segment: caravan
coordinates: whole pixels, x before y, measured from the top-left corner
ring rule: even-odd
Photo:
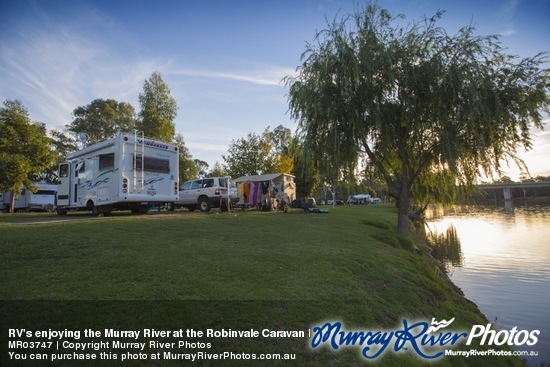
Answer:
[[[33,182],[33,186],[37,189],[34,193],[26,187],[24,187],[14,201],[14,211],[53,211],[55,207],[55,203],[57,188],[56,184],[50,184],[43,182]],[[0,202],[2,205],[2,210],[7,212],[10,208],[12,195],[11,192],[6,192],[2,195],[0,192]]]
[[[115,209],[122,210],[128,209],[135,213],[146,213],[150,206],[167,204],[173,210],[173,204],[178,198],[178,148],[171,144],[146,138],[135,133],[133,134],[123,134],[88,147],[68,155],[67,160],[59,165],[59,171],[57,201],[57,214],[64,215],[69,210],[90,210],[94,216],[101,214],[107,215]]]

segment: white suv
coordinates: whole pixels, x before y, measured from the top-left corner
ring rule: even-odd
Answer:
[[[212,177],[208,178],[192,180],[186,182],[180,187],[179,194],[179,200],[175,202],[175,206],[180,207],[185,207],[194,212],[197,207],[203,212],[209,212],[213,208],[219,208],[223,211],[227,211],[227,193],[228,179],[221,177]],[[230,191],[230,200],[231,204],[235,204],[239,200],[236,187],[234,181],[229,181]]]

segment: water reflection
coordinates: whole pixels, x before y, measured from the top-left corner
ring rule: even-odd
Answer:
[[[511,330],[514,326],[521,330],[540,330],[541,334],[537,345],[528,347],[524,346],[521,350],[537,350],[540,356],[529,359],[529,365],[539,365],[550,360],[550,205],[525,205],[514,201],[512,209],[499,202],[499,206],[483,205],[458,206],[444,212],[433,213],[435,218],[428,223],[428,231],[434,233],[437,238],[450,237],[444,240],[445,245],[435,247],[434,252],[439,251],[448,259],[446,264],[451,280],[462,289],[467,297],[476,303],[489,320],[497,320],[495,328]],[[454,238],[459,244],[453,246],[448,243]],[[453,260],[451,255],[458,255]]]
[[[431,255],[441,262],[448,273],[451,267],[461,267],[463,263],[464,257],[462,252],[461,243],[457,233],[456,229],[452,224],[446,229],[445,233],[438,233],[437,230],[429,231],[427,235],[428,243],[432,251]]]

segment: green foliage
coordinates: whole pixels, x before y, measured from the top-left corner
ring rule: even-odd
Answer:
[[[194,162],[194,163],[197,168],[198,172],[197,174],[199,178],[204,177],[205,177],[208,171],[209,166],[207,162],[199,159],[195,159]]]
[[[262,134],[249,133],[246,138],[241,138],[236,141],[234,139],[230,145],[227,156],[222,156],[225,162],[226,169],[230,176],[235,178],[247,175],[255,175],[269,173],[290,173],[293,168],[293,160],[289,148],[291,141],[291,133],[289,129],[280,125],[270,132],[269,125]]]
[[[44,125],[31,122],[27,110],[19,101],[6,100],[0,110],[0,191],[12,191],[12,200],[9,211],[13,211],[13,201],[24,185],[32,189],[32,178],[40,175],[46,169],[54,163],[55,155],[51,148],[51,139],[46,136]]]
[[[296,193],[298,198],[306,198],[312,196],[315,191],[319,186],[320,182],[320,176],[317,170],[310,163],[310,161],[305,161],[302,156],[294,156],[294,169],[291,173],[295,176],[296,188]]]
[[[224,177],[228,175],[226,171],[219,162],[216,161],[213,168],[212,169],[207,175],[207,177]],[[233,177],[233,176],[231,177],[236,178],[238,177]]]
[[[407,234],[411,195],[422,191],[443,194],[450,186],[433,189],[420,187],[433,181],[433,175],[451,175],[455,184],[470,186],[479,176],[499,174],[502,160],[512,161],[524,169],[524,164],[517,156],[517,147],[531,148],[530,126],[542,127],[542,111],[549,112],[550,69],[540,69],[546,60],[544,54],[520,60],[504,52],[496,36],[475,36],[473,26],[466,26],[452,37],[436,24],[442,13],[404,27],[399,24],[398,19],[376,5],[369,5],[364,9],[331,24],[316,36],[314,44],[307,44],[297,78],[288,77],[290,109],[293,117],[298,119],[301,133],[315,160],[335,164],[342,168],[353,169],[361,153],[365,153],[384,179],[399,208],[398,231]]]
[[[180,133],[175,136],[174,143],[178,148],[179,156],[179,182],[183,183],[187,181],[198,177],[198,170],[194,160],[189,152],[188,148],[186,147],[183,135]]]
[[[149,79],[144,82],[143,91],[139,96],[139,101],[141,108],[139,115],[141,119],[137,125],[139,130],[143,131],[145,136],[167,142],[173,141],[175,133],[175,127],[174,120],[177,114],[178,107],[176,101],[171,95],[171,91],[159,72],[154,72]]]
[[[58,166],[59,162],[63,162],[68,154],[79,150],[76,139],[64,132],[55,129],[49,131],[49,135],[51,139],[51,144],[52,148],[56,155],[56,157],[53,164],[46,168],[43,172],[43,176],[48,182],[53,182],[57,181],[58,171]]]
[[[222,156],[228,172],[231,177],[240,177],[246,175],[255,175],[263,173],[266,168],[265,162],[268,158],[269,148],[268,144],[258,135],[252,132],[247,135],[247,138],[241,138],[236,141],[233,139],[228,149],[228,156]]]
[[[74,119],[70,124],[66,126],[68,131],[77,134],[81,132],[86,133],[89,137],[88,145],[94,144],[101,141],[123,132],[128,132],[135,129],[136,117],[134,107],[128,103],[122,102],[118,102],[112,99],[95,99],[89,105],[76,108],[73,112]]]

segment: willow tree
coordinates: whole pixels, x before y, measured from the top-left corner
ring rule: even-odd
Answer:
[[[501,46],[498,36],[476,36],[474,26],[465,26],[452,36],[436,24],[443,13],[403,26],[398,23],[402,16],[394,16],[375,5],[370,5],[354,14],[328,24],[327,29],[318,33],[314,42],[307,45],[296,77],[287,77],[289,106],[292,116],[298,120],[301,133],[307,145],[318,159],[328,154],[344,166],[353,166],[362,152],[366,153],[384,179],[398,206],[397,231],[407,233],[412,188],[429,169],[431,175],[441,172],[452,176],[458,185],[471,185],[481,175],[491,176],[500,173],[502,159],[526,168],[517,155],[518,147],[531,148],[530,126],[542,127],[542,111],[549,112],[549,70],[540,67],[546,61],[544,53],[523,59],[507,54]]]

